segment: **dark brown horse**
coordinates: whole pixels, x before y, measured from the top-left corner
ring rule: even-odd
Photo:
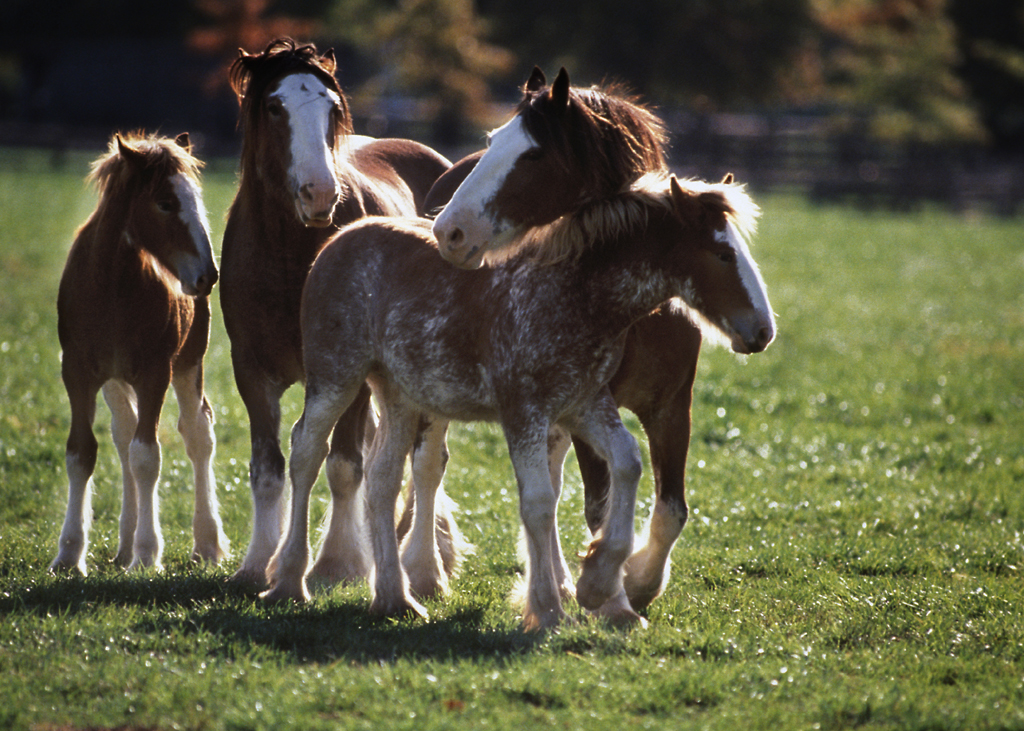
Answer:
[[[523,620],[527,629],[555,626],[563,617],[554,515],[558,489],[551,478],[549,444],[561,431],[584,441],[607,463],[611,479],[607,510],[585,559],[575,593],[581,605],[616,623],[638,622],[623,585],[623,564],[632,554],[635,499],[641,466],[638,444],[623,426],[607,385],[620,363],[626,333],[632,324],[673,297],[728,339],[739,353],[762,350],[775,334],[772,313],[744,239],[756,208],[738,186],[684,183],[656,173],[640,179],[625,192],[590,204],[531,238],[522,254],[493,267],[468,271],[449,266],[439,257],[429,223],[421,219],[369,218],[345,228],[316,260],[303,293],[302,318],[306,378],[305,411],[293,430],[290,469],[295,496],[290,529],[276,559],[268,599],[306,598],[308,497],[327,452],[331,427],[369,381],[381,406],[381,421],[367,475],[368,505],[375,566],[373,612],[384,614],[426,613],[410,593],[395,530],[395,510],[405,459],[423,417],[501,422],[517,478],[528,552],[527,589]],[[501,150],[506,141],[500,132],[492,138],[492,149]]]
[[[214,448],[213,415],[203,391],[203,359],[208,343],[210,316],[208,296],[217,278],[198,176],[199,162],[191,154],[187,134],[174,140],[136,134],[112,139],[108,153],[94,163],[90,179],[100,191],[98,207],[79,231],[69,253],[58,293],[58,332],[62,350],[62,375],[71,405],[71,424],[66,453],[69,490],[66,516],[52,570],[86,573],[92,480],[98,446],[93,431],[97,395],[101,388],[112,415],[111,433],[122,465],[123,496],[117,564],[132,569],[144,566],[161,567],[162,544],[156,491],[161,459],[156,430],[167,389],[172,383],[179,403],[179,427],[195,476],[194,558],[217,562],[229,548],[218,514],[212,463]]]
[[[253,497],[253,534],[237,578],[263,584],[268,563],[279,542],[287,510],[284,486],[284,459],[280,445],[280,398],[288,387],[304,378],[299,319],[300,296],[307,272],[324,244],[343,225],[367,215],[419,215],[426,192],[450,163],[428,147],[406,140],[377,140],[353,135],[347,101],[335,78],[334,53],[319,54],[314,47],[284,39],[273,42],[260,54],[241,53],[230,69],[230,80],[240,102],[240,124],[243,134],[240,188],[230,209],[223,242],[221,297],[236,383],[248,413],[251,435],[250,479]],[[364,387],[336,431],[327,473],[333,496],[330,524],[313,574],[331,581],[368,575],[370,563],[360,538],[363,522],[359,487],[362,475],[361,453],[369,417],[369,389]],[[445,456],[444,430],[424,429],[422,470]]]
[[[627,563],[625,586],[632,606],[637,610],[648,605],[660,594],[668,580],[671,551],[689,515],[685,495],[685,469],[690,437],[692,393],[702,338],[701,331],[686,308],[668,303],[634,324],[627,333],[623,359],[609,385],[616,403],[636,413],[648,438],[657,499],[640,547]],[[489,180],[495,194],[485,205],[516,230],[548,222],[573,211],[580,201],[602,196],[601,191],[576,172],[588,165],[585,147],[569,153],[565,142],[553,145],[548,141],[560,137],[579,140],[580,115],[572,110],[578,103],[575,91],[568,93],[568,79],[563,70],[553,88],[546,90],[543,75],[536,69],[518,113],[528,136],[525,147],[505,152],[503,160],[495,159]],[[603,518],[610,477],[603,461],[581,440],[573,439],[585,487],[587,523],[592,532],[598,529]],[[426,203],[428,211],[436,211],[446,204],[483,155],[481,151],[459,162],[437,181]],[[465,232],[457,231],[440,249],[454,263],[476,265],[486,256],[497,257],[508,255],[482,244],[474,251],[467,250]],[[557,181],[552,186],[563,191],[558,205],[528,194],[539,190],[529,182],[531,178]],[[547,212],[542,218],[531,212],[533,203]],[[510,191],[502,201],[500,191]],[[500,181],[508,172],[504,186]]]

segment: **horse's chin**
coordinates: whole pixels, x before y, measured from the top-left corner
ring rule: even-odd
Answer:
[[[328,227],[332,224],[333,220],[331,216],[324,218],[302,217],[302,222],[306,227],[313,228],[324,228]]]
[[[484,255],[487,250],[483,247],[475,247],[466,255],[462,262],[457,264],[459,268],[471,270],[480,268],[483,264],[484,260]]]
[[[311,228],[324,228],[332,225],[334,209],[333,205],[329,210],[312,211],[298,200],[295,200],[295,212],[297,217],[303,226]]]

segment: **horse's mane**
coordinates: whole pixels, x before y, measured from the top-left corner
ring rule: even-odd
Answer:
[[[247,54],[240,50],[239,55],[230,66],[228,73],[229,82],[238,99],[240,106],[239,124],[243,133],[243,143],[248,149],[258,130],[260,115],[260,104],[269,86],[275,81],[288,74],[299,72],[311,73],[338,95],[342,113],[337,115],[335,134],[337,138],[353,133],[354,128],[347,99],[334,75],[335,68],[332,50],[320,57],[314,44],[299,44],[291,38],[281,38],[273,41],[260,54]],[[243,163],[246,156],[243,151]]]
[[[568,168],[570,160],[583,161],[582,169],[585,176],[581,183],[589,198],[604,198],[620,193],[645,174],[667,171],[665,152],[667,136],[662,120],[619,85],[607,84],[602,87],[569,88],[569,104],[566,110],[552,110],[550,86],[527,91],[516,111],[531,135],[545,150],[550,150]],[[561,120],[562,112],[570,116],[566,121]]]
[[[651,172],[636,180],[627,190],[609,199],[592,201],[549,224],[529,229],[512,246],[485,254],[485,264],[493,265],[521,254],[543,265],[576,259],[597,243],[642,230],[646,226],[651,209],[672,210],[672,202],[669,172]],[[684,193],[699,197],[703,205],[723,214],[739,235],[748,241],[755,231],[760,209],[745,190],[745,185],[732,182],[711,183],[694,179],[676,180]]]
[[[139,131],[114,135],[109,142],[107,153],[93,162],[86,180],[97,188],[102,198],[101,205],[123,193],[129,182],[128,172],[130,164],[121,154],[119,145],[123,144],[143,160],[143,185],[168,178],[176,174],[183,174],[198,184],[202,162],[196,158],[185,148],[172,139]]]

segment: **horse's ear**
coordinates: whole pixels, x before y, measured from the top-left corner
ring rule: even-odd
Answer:
[[[192,146],[188,132],[181,132],[175,139],[176,144],[187,152],[191,154]]]
[[[670,193],[673,210],[676,214],[683,222],[692,223],[696,222],[700,214],[701,205],[696,196],[684,192],[675,175],[670,176]]]
[[[734,175],[730,172],[725,175],[722,181],[722,185],[732,185],[734,182]]]
[[[131,165],[143,165],[146,157],[124,140],[118,132],[115,136],[118,154]]]
[[[535,92],[546,86],[546,77],[542,70],[538,66],[534,66],[531,74],[525,85],[525,91],[530,92]]]
[[[320,61],[328,72],[333,75],[336,71],[337,65],[334,49],[330,48],[320,57]]]
[[[569,91],[570,83],[568,74],[565,68],[562,67],[551,87],[550,93],[550,97],[557,108],[567,108],[569,105]]]

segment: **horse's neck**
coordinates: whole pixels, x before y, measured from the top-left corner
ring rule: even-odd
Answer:
[[[105,283],[116,275],[112,272],[124,270],[125,265],[141,269],[143,257],[139,245],[145,242],[134,242],[130,240],[126,227],[127,206],[103,206],[95,212],[80,231],[75,245],[81,247],[83,259],[89,261],[89,268],[94,274],[95,284]]]
[[[653,257],[653,240],[657,237],[664,213],[652,209],[645,224],[634,231],[620,233],[608,240],[598,242],[582,254],[576,266],[581,287],[585,288],[589,295],[591,307],[609,322],[628,325],[654,310],[673,296],[669,286],[669,278],[659,271]]]
[[[289,259],[296,257],[310,260],[336,230],[332,227],[325,228],[307,227],[298,220],[293,206],[280,195],[271,190],[265,182],[254,174],[248,176],[243,173],[241,184],[230,214],[230,218],[245,222],[248,230],[243,244],[260,250],[272,256],[282,255]]]

